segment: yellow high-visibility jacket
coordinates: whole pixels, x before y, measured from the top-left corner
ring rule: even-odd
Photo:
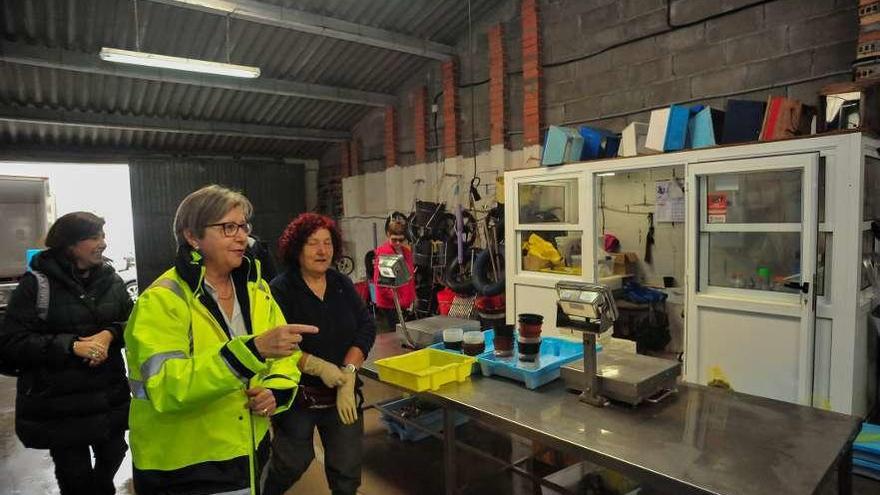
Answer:
[[[301,352],[282,359],[261,359],[253,341],[254,336],[286,322],[267,285],[260,277],[259,262],[246,257],[241,266],[231,273],[238,301],[247,324],[248,335],[232,337],[219,307],[203,286],[205,269],[197,252],[181,246],[175,267],[165,272],[139,297],[125,330],[126,352],[132,398],[129,418],[130,440],[133,457],[135,490],[140,495],[166,490],[173,493],[175,487],[205,486],[215,493],[253,494],[268,450],[268,418],[249,412],[245,389],[260,386],[273,390],[280,413],[290,407],[301,376],[297,366]]]

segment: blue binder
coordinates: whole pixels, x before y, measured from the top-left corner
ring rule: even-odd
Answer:
[[[579,132],[583,139],[583,147],[580,159],[585,160],[601,158],[607,158],[616,156],[620,145],[621,138],[619,134],[601,128],[586,126],[580,126]]]
[[[664,143],[663,147],[664,151],[677,151],[685,148],[688,125],[688,121],[690,116],[690,108],[679,105],[671,105]]]
[[[703,109],[691,116],[688,125],[688,133],[686,143],[686,148],[701,148],[713,146],[720,143],[723,126],[724,112],[710,107],[704,107]]]
[[[762,125],[766,105],[765,102],[728,99],[724,122],[722,138],[722,144],[757,141],[759,137]]]

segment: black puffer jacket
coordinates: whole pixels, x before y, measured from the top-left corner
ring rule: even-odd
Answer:
[[[12,295],[0,334],[0,359],[22,370],[17,385],[16,414],[16,432],[23,444],[31,448],[52,448],[96,443],[126,429],[130,396],[121,352],[124,326],[133,306],[121,279],[109,264],[92,269],[88,278],[80,279],[69,262],[49,250],[39,254],[31,263],[32,268],[45,274],[49,280],[50,298],[48,315],[45,322],[37,317],[36,306],[38,283],[33,274],[27,274]],[[115,335],[106,362],[92,369],[72,352],[72,344],[79,337],[93,335],[106,328]]]

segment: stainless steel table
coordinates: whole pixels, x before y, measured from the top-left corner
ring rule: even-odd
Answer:
[[[469,382],[450,384],[425,395],[446,407],[460,411],[490,425],[578,455],[591,462],[620,472],[648,486],[668,493],[723,494],[739,495],[754,494],[811,494],[826,483],[837,467],[840,493],[850,493],[851,445],[860,428],[860,418],[764,398],[689,384],[680,385],[678,393],[657,405],[643,405],[636,408],[614,405],[604,408],[595,408],[582,403],[558,380],[532,391],[515,382],[473,375]],[[379,336],[363,371],[366,376],[377,378],[374,360],[405,352],[392,333]],[[454,480],[454,465],[448,457],[454,455],[454,428],[445,428],[447,480]]]

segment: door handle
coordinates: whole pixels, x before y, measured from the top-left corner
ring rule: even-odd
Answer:
[[[788,282],[783,285],[787,288],[799,290],[804,294],[809,293],[810,282],[797,283],[799,282]]]

